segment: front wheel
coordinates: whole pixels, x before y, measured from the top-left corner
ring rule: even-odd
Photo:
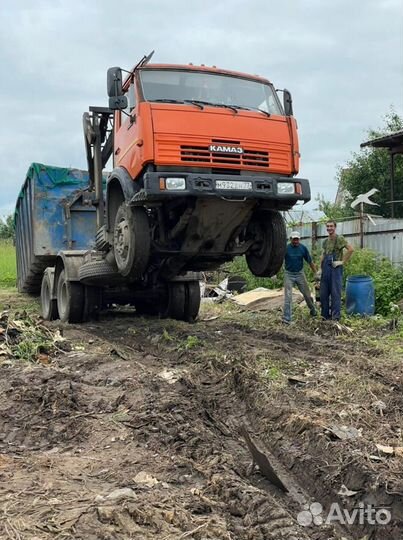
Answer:
[[[247,229],[247,236],[255,240],[246,256],[246,261],[251,272],[258,277],[271,277],[277,274],[281,268],[285,256],[287,239],[285,223],[281,215],[278,211],[266,210],[258,210],[252,217]]]
[[[116,263],[120,274],[124,277],[134,280],[141,278],[147,267],[150,253],[150,230],[147,213],[145,209],[141,207],[130,208],[125,202],[120,205],[116,214],[113,239],[113,246]]]

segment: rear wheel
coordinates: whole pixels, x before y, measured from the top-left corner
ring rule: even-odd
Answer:
[[[191,281],[185,283],[185,302],[184,319],[188,322],[194,322],[198,314],[200,307],[201,300],[200,285],[199,281]]]
[[[52,299],[53,286],[54,280],[54,269],[46,269],[43,275],[41,286],[41,292],[40,296],[41,302],[41,310],[43,319],[50,321],[58,318],[58,314],[57,303],[56,299]]]
[[[101,288],[92,286],[84,286],[84,305],[83,320],[89,320],[97,315],[102,308],[102,301],[103,297]]]
[[[116,214],[113,241],[114,253],[117,266],[121,275],[132,280],[139,279],[145,271],[148,265],[150,250],[150,230],[148,218],[145,208],[139,207],[130,208],[125,202],[120,205]]]
[[[251,272],[255,275],[261,277],[271,277],[277,274],[281,268],[284,258],[286,250],[286,229],[284,221],[279,211],[261,210],[254,214],[248,226],[247,234],[255,240],[250,250],[246,255],[246,261]]]
[[[165,318],[171,318],[188,322],[194,322],[199,312],[201,298],[200,291],[200,286],[198,281],[191,281],[187,282],[171,282],[167,284],[167,294],[160,307],[164,301],[164,306],[160,311],[161,316]]]
[[[63,322],[77,323],[82,322],[84,310],[84,288],[81,283],[77,282],[68,281],[64,269],[63,269],[59,276],[57,284],[57,306],[60,320]]]
[[[185,309],[186,293],[185,284],[182,282],[173,282],[168,284],[168,304],[165,316],[175,319],[180,320],[184,320],[185,316]]]

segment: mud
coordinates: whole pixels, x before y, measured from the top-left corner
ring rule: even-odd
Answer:
[[[17,361],[0,365],[0,486],[1,508],[0,537],[18,539],[189,539],[240,540],[401,538],[403,531],[401,509],[401,456],[373,458],[375,442],[398,443],[402,405],[400,365],[396,365],[393,373],[379,361],[374,364],[371,346],[332,333],[328,328],[282,329],[277,321],[241,313],[222,313],[217,320],[201,321],[194,325],[141,318],[129,312],[103,316],[98,322],[79,326],[51,324],[50,331],[59,328],[71,345],[71,351],[56,351],[48,365]],[[392,520],[387,525],[299,524],[297,515],[316,500],[327,510],[334,501],[344,508],[353,508],[362,503],[391,508]],[[252,463],[251,453],[239,430],[243,424],[270,461],[288,491],[278,489]],[[354,426],[362,435],[342,440],[336,436],[339,425]],[[387,405],[381,417],[371,404],[381,399]],[[351,378],[357,383],[374,382],[357,392]],[[338,495],[343,485],[355,495]],[[375,394],[365,401],[359,398],[370,391]]]

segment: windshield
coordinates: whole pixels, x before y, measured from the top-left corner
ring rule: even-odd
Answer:
[[[232,76],[193,71],[157,70],[141,70],[140,75],[144,98],[148,101],[185,102],[195,101],[207,105],[207,104],[229,106],[254,110],[260,110],[267,113],[281,115],[282,113],[277,97],[273,89],[270,85],[255,81]]]

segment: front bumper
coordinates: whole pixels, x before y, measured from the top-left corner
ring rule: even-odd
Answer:
[[[147,172],[144,176],[144,188],[133,197],[132,204],[138,204],[172,198],[192,196],[205,198],[214,197],[229,199],[261,199],[277,201],[279,206],[291,207],[298,201],[308,202],[311,197],[309,182],[307,179],[293,178],[278,176],[258,176],[251,175],[245,176],[216,174]],[[161,178],[165,179],[170,177],[179,178],[185,178],[187,188],[179,190],[161,189]],[[220,189],[216,184],[221,181],[249,183],[251,189]],[[299,184],[299,189],[293,193],[280,193],[277,186],[281,182]]]

